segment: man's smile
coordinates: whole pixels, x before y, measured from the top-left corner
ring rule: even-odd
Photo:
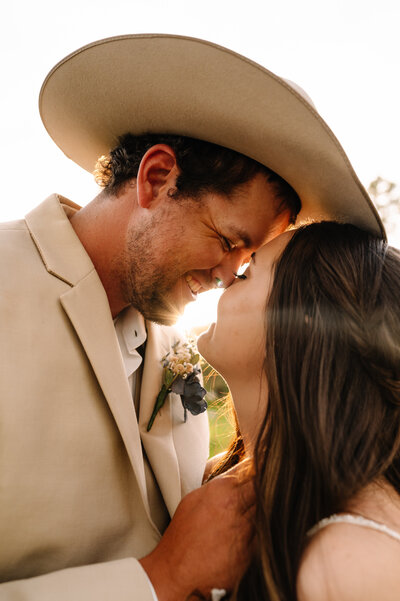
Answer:
[[[200,283],[189,274],[187,274],[186,276],[185,274],[185,279],[192,294],[196,296],[198,292],[202,287]]]

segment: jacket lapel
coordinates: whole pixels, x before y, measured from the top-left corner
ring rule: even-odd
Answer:
[[[170,515],[173,515],[182,496],[181,489],[181,480],[177,455],[173,437],[173,423],[174,417],[173,404],[181,401],[177,395],[170,394],[166,401],[164,406],[157,415],[150,432],[147,432],[147,425],[152,413],[157,395],[160,390],[162,382],[162,358],[169,352],[174,341],[167,333],[168,329],[162,328],[156,324],[147,321],[147,333],[146,352],[142,378],[139,417],[139,426],[142,442],[151,465]]]
[[[123,365],[122,359],[106,295],[95,269],[86,277],[60,297],[60,301],[74,328],[81,342],[112,413],[121,435],[137,478],[143,499],[148,507],[142,451],[140,437],[131,394]]]

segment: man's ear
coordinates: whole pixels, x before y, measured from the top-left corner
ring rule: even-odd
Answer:
[[[139,167],[137,178],[137,193],[139,206],[143,208],[148,208],[152,202],[160,198],[163,190],[168,190],[175,187],[176,179],[178,175],[178,169],[175,154],[173,150],[170,146],[163,144],[158,144],[153,146],[144,154]]]

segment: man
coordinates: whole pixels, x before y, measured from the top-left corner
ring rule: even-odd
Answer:
[[[225,287],[231,283],[242,263],[248,260],[253,251],[294,222],[300,207],[298,196],[286,182],[263,166],[237,153],[208,143],[179,136],[150,135],[137,137],[128,134],[122,137],[120,145],[107,156],[100,159],[96,172],[97,180],[106,190],[86,207],[75,214],[70,221],[93,262],[107,293],[113,318],[128,306],[134,306],[145,318],[163,324],[173,324],[187,302],[193,300],[198,293],[215,287],[217,280]]]
[[[152,581],[159,601],[185,599],[195,587],[207,593],[212,586],[231,587],[245,560],[242,547],[232,543],[247,532],[238,499],[250,493],[231,476],[210,483],[179,501],[201,483],[208,452],[206,415],[184,419],[180,399],[172,393],[148,433],[147,426],[161,382],[162,359],[176,340],[175,330],[158,324],[170,324],[188,300],[219,282],[228,287],[239,267],[255,249],[285,229],[299,210],[297,194],[269,166],[290,182],[302,200],[301,219],[322,216],[350,220],[375,231],[382,231],[380,222],[333,135],[308,103],[283,81],[231,52],[200,41],[170,36],[126,36],[93,44],[63,60],[48,76],[41,92],[41,113],[47,129],[66,154],[90,170],[98,156],[97,178],[106,189],[82,210],[62,197],[52,196],[21,220],[0,229],[1,411],[0,552],[0,599],[153,599]],[[174,515],[164,537],[160,536]]]

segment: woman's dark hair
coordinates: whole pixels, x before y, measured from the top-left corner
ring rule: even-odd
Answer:
[[[292,187],[276,173],[252,159],[234,151],[211,143],[187,137],[167,134],[149,134],[137,136],[127,133],[119,139],[119,145],[107,155],[99,158],[94,173],[96,182],[111,194],[117,194],[128,180],[137,177],[139,166],[144,154],[155,144],[166,144],[174,150],[180,173],[176,182],[176,188],[170,195],[174,198],[190,197],[197,200],[203,193],[218,193],[228,197],[236,187],[248,182],[258,173],[263,173],[274,188],[275,195],[278,201],[277,214],[288,208],[293,224],[301,207],[300,199]]]
[[[254,454],[256,499],[256,552],[232,600],[247,600],[295,601],[297,572],[309,529],[323,518],[344,510],[348,501],[369,483],[385,479],[400,493],[400,251],[387,246],[386,242],[350,225],[326,222],[303,227],[296,231],[275,266],[274,283],[266,308],[266,346],[265,369],[269,388],[266,414],[261,426]]]

